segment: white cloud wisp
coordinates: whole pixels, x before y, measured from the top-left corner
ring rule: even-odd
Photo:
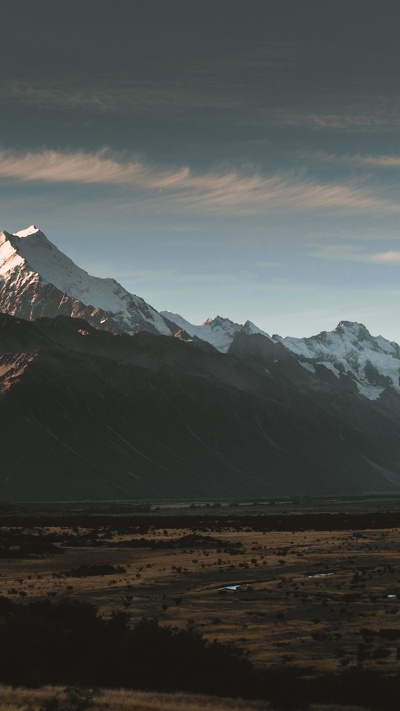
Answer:
[[[0,179],[36,183],[43,185],[66,184],[100,186],[119,186],[128,191],[130,203],[137,201],[167,211],[174,210],[226,215],[256,215],[285,210],[294,213],[318,210],[326,210],[336,213],[400,213],[400,204],[375,191],[364,183],[358,185],[354,182],[319,182],[300,173],[293,172],[264,174],[259,171],[230,168],[200,172],[192,170],[189,166],[175,167],[160,167],[114,154],[106,148],[94,153],[79,151],[69,153],[50,150],[19,152],[0,149]]]
[[[356,262],[392,266],[400,266],[400,251],[396,250],[390,250],[382,252],[367,253],[351,245],[321,245],[313,248],[310,252],[311,256],[327,261]]]

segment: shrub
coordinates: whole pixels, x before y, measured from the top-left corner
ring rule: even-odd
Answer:
[[[49,684],[120,687],[159,690],[184,690],[200,692],[228,694],[244,692],[256,679],[256,673],[248,660],[233,646],[207,642],[192,626],[182,629],[161,627],[156,619],[143,619],[131,629],[128,613],[117,613],[109,620],[102,619],[90,603],[67,600],[55,603],[48,600],[26,604],[14,603],[0,598],[0,682],[15,685],[35,686]]]

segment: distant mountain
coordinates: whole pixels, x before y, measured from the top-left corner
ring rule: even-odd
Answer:
[[[81,319],[60,317],[29,322],[6,315],[0,315],[0,406],[1,440],[0,499],[15,502],[49,500],[142,499],[186,499],[310,495],[342,495],[400,492],[400,441],[398,435],[400,398],[393,389],[393,397],[371,401],[361,395],[349,376],[339,377],[321,365],[325,379],[307,370],[287,348],[259,334],[237,334],[227,355],[206,344],[142,332],[130,337],[97,330]]]
[[[279,344],[293,355],[303,367],[320,379],[326,377],[328,369],[337,379],[345,377],[349,379],[349,387],[356,387],[361,394],[371,400],[379,398],[387,389],[395,391],[400,394],[400,346],[380,336],[373,337],[363,324],[343,320],[332,332],[324,332],[309,338],[283,338],[278,335],[270,336],[249,321],[241,325],[219,316],[213,319],[207,319],[202,325],[196,326],[177,314],[162,310],[161,314],[175,323],[190,337],[201,339],[211,344],[218,350],[225,353],[230,350],[236,340],[235,353],[237,349],[238,336],[262,335],[263,339],[259,340],[269,352],[272,344]]]
[[[343,320],[332,332],[324,332],[310,338],[281,338],[275,335],[273,340],[278,340],[297,357],[302,365],[310,371],[315,373],[318,365],[331,371],[338,380],[345,375],[353,381],[361,394],[371,400],[377,399],[387,389],[400,393],[400,348],[396,343],[388,341],[381,336],[372,336],[363,324]]]
[[[113,279],[103,279],[89,275],[53,245],[39,229],[33,225],[27,229],[13,234],[3,231],[0,235],[0,311],[31,320],[43,316],[53,317],[61,315],[83,318],[96,327],[116,333],[132,333],[143,330],[158,334],[168,335],[177,330],[175,325],[171,324],[143,299],[128,292]]]
[[[227,352],[236,334],[241,333],[252,334],[259,333],[269,338],[268,334],[263,331],[248,320],[244,325],[235,323],[229,319],[218,316],[214,318],[208,318],[202,325],[194,325],[179,315],[168,311],[160,311],[161,315],[179,326],[190,337],[198,338],[209,343],[221,352]]]

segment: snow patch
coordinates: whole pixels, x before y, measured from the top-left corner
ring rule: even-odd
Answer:
[[[299,363],[303,368],[307,370],[313,374],[315,374],[316,371],[314,365],[313,365],[310,363],[303,361],[299,361]]]
[[[31,226],[23,230],[13,233],[15,236],[22,237],[26,237],[36,233],[40,231],[35,225],[31,225]]]
[[[377,400],[385,388],[383,387],[368,385],[357,382],[356,384],[359,391],[362,395],[366,397],[370,400]]]
[[[340,376],[340,371],[329,361],[321,361],[319,364],[323,366],[327,369],[330,370],[338,379]]]

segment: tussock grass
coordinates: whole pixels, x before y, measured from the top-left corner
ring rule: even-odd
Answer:
[[[169,694],[102,689],[97,691],[87,707],[88,711],[276,711],[276,708],[265,702],[251,702],[238,699],[220,698],[211,696],[191,695],[179,693]],[[56,711],[77,711],[68,702],[68,690],[63,687],[43,687],[39,689],[31,689],[13,688],[0,685],[0,711],[44,711],[48,702],[52,702]],[[358,706],[330,704],[326,705],[312,704],[307,707],[307,711],[369,711]],[[292,707],[291,711],[300,711],[300,706],[298,709]]]
[[[96,691],[86,707],[92,711],[268,711],[270,707],[264,702],[251,702],[238,699],[223,699],[211,696],[192,695],[179,693],[169,694],[130,691],[126,690],[105,690]],[[69,700],[69,690],[62,687],[43,687],[39,689],[25,689],[0,686],[0,711],[42,711],[50,701],[54,704],[54,711],[75,711],[73,704]]]

